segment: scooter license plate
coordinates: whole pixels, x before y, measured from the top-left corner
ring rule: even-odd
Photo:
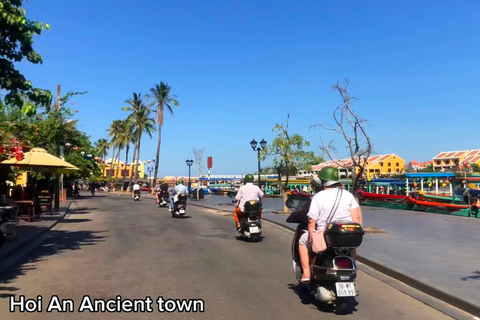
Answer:
[[[185,210],[184,209],[180,209],[179,212],[181,213],[185,213]]]
[[[351,297],[356,295],[355,284],[352,282],[339,282],[335,283],[336,287],[337,297]]]
[[[259,227],[257,226],[255,227],[250,227],[249,229],[250,233],[259,233]]]

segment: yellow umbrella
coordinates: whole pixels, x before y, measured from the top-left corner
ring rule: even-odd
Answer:
[[[0,163],[0,164],[5,165],[9,165],[21,167],[26,168],[31,168],[32,171],[46,172],[61,173],[68,173],[72,171],[79,170],[77,167],[61,159],[46,152],[46,150],[41,148],[33,148],[28,152],[24,154],[24,159],[18,162],[14,157],[4,161]]]

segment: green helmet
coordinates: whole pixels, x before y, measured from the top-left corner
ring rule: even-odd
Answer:
[[[165,182],[163,180],[159,180],[159,183],[162,184]]]
[[[330,186],[334,184],[338,183],[339,179],[338,173],[338,169],[333,167],[323,167],[318,174],[319,178],[324,181],[323,184],[325,186]]]
[[[245,175],[244,179],[244,183],[253,183],[254,180],[254,176],[252,174],[249,174]]]
[[[177,184],[183,184],[184,183],[183,179],[179,179],[177,182]]]

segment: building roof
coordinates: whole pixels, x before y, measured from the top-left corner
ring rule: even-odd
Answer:
[[[434,160],[447,159],[455,159],[465,155],[465,154],[470,151],[466,150],[463,150],[465,151],[452,151],[442,152],[433,158]]]
[[[462,164],[473,163],[475,163],[480,160],[480,150],[473,150],[466,154],[464,159],[462,162]]]
[[[329,161],[321,163],[317,165],[312,166],[312,171],[319,171],[323,168],[327,166],[335,167],[336,168],[341,169],[345,169],[352,168],[353,164],[353,161],[349,158],[345,158],[343,159],[329,160]],[[368,160],[368,164],[369,166],[377,162],[379,162],[383,161],[396,154],[387,154],[385,155],[377,155],[371,156]]]

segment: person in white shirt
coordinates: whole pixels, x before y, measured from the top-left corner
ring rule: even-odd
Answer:
[[[179,179],[176,186],[175,187],[172,191],[170,197],[170,210],[173,210],[174,202],[174,198],[180,194],[184,194],[188,195],[188,191],[187,187],[183,184],[183,179]]]
[[[308,213],[309,220],[308,225],[308,231],[301,236],[299,242],[299,253],[303,271],[302,282],[306,282],[310,281],[310,270],[309,255],[308,251],[312,248],[313,233],[322,230],[326,225],[328,217],[332,211],[333,215],[331,221],[349,221],[362,224],[362,213],[359,205],[351,193],[343,189],[342,184],[339,182],[338,171],[335,167],[324,167],[317,176],[321,179],[324,190],[316,193],[312,200]]]
[[[252,174],[247,174],[244,179],[244,185],[240,187],[235,198],[240,203],[236,207],[233,214],[237,230],[241,229],[240,228],[240,220],[243,215],[244,210],[244,206],[247,201],[256,200],[260,201],[263,198],[264,194],[259,187],[253,184],[254,178]],[[262,218],[262,215],[260,211],[260,218]]]
[[[133,192],[132,197],[134,198],[136,193],[137,194],[140,195],[140,191],[141,187],[140,188],[140,183],[138,180],[133,186]]]

